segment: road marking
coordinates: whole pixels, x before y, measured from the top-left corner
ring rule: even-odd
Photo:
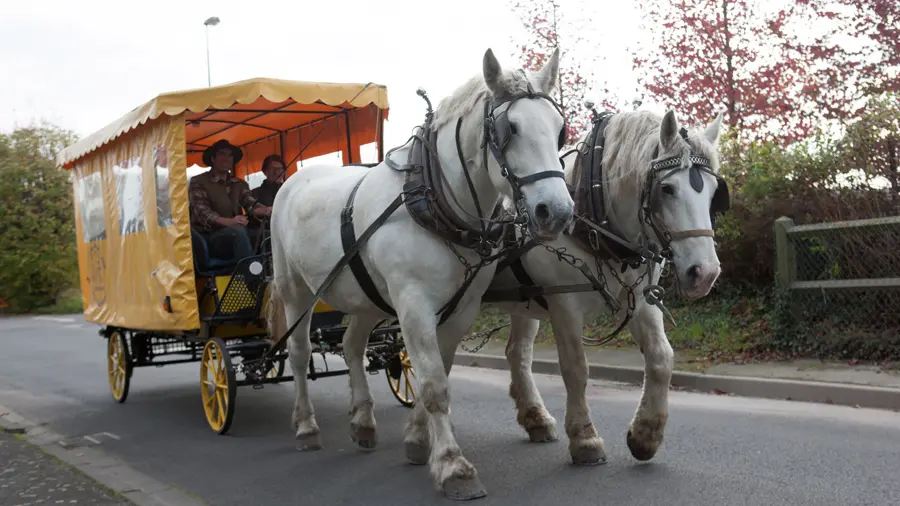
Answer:
[[[77,318],[71,317],[49,316],[37,316],[32,318],[35,320],[50,321],[61,323],[75,323]]]

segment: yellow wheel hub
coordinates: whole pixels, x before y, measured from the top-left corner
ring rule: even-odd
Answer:
[[[396,399],[405,406],[410,407],[414,404],[416,399],[415,384],[415,380],[416,376],[407,351],[404,348],[399,354],[399,358],[401,366],[401,373],[398,379],[393,378],[388,368],[385,369],[386,374],[390,388]]]
[[[115,331],[108,337],[107,351],[108,378],[111,392],[114,398],[118,403],[122,403],[127,396],[130,378],[130,359],[125,339],[123,335],[120,331]]]
[[[229,428],[233,419],[236,388],[235,374],[232,366],[231,359],[221,339],[215,338],[209,340],[204,348],[201,363],[201,393],[205,415],[210,427],[219,434],[224,434]]]

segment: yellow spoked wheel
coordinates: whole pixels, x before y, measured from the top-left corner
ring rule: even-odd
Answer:
[[[114,399],[117,403],[122,403],[126,400],[129,390],[132,367],[130,355],[125,337],[121,331],[116,330],[109,336],[107,350],[108,378],[111,392]]]
[[[389,361],[385,370],[388,383],[393,394],[398,401],[403,405],[410,408],[414,405],[416,398],[414,377],[416,378],[409,356],[405,347],[398,355]]]
[[[213,338],[208,340],[203,350],[200,373],[201,379],[201,392],[204,410],[207,421],[213,431],[222,435],[228,431],[232,422],[235,410],[236,384],[235,373],[230,356],[222,339],[218,338]]]

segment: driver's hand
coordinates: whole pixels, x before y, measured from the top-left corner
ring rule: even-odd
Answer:
[[[245,225],[249,224],[248,223],[248,219],[246,216],[242,215],[237,215],[239,216],[236,216],[232,219],[234,224]]]

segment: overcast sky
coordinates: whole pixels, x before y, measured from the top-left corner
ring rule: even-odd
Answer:
[[[40,0],[3,3],[0,22],[0,131],[46,119],[85,136],[162,92],[207,86],[205,19],[217,15],[222,23],[209,29],[212,84],[222,84],[259,76],[312,81],[376,82],[387,85],[391,108],[384,141],[389,147],[405,141],[413,127],[424,120],[424,103],[415,93],[416,87],[425,86],[434,104],[474,73],[480,72],[484,51],[491,46],[504,66],[515,66],[511,36],[522,35],[520,22],[504,0],[454,0],[441,3],[418,0],[334,0],[316,1],[160,0],[131,2],[119,0]],[[587,50],[607,58],[608,67],[596,71],[610,77],[628,99],[636,90],[625,45],[631,42],[638,19],[629,2],[620,0],[560,0],[567,16],[579,15],[578,9],[591,9],[598,28],[585,36],[594,43]]]

